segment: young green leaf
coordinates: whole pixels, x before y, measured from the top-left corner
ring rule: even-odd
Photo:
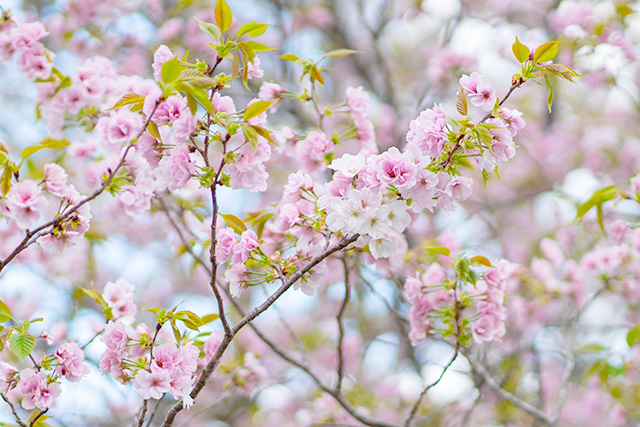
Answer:
[[[547,94],[547,104],[549,113],[551,114],[552,109],[551,108],[554,96],[553,88],[549,79],[547,75],[544,76],[546,90]]]
[[[604,203],[613,199],[620,193],[620,189],[613,185],[604,188],[593,193],[593,195],[585,202],[578,207],[577,210],[576,220],[580,220],[586,213],[594,207],[600,206]]]
[[[238,37],[246,34],[252,37],[257,37],[261,35],[265,32],[269,25],[255,22],[249,22],[241,26],[237,33]]]
[[[337,58],[347,56],[352,54],[361,53],[363,52],[355,50],[349,49],[337,49],[324,54],[321,58]]]
[[[34,336],[28,333],[22,333],[14,332],[11,336],[10,340],[12,352],[23,362],[27,356],[28,357],[35,347],[35,343],[36,341]]]
[[[23,160],[29,156],[39,151],[44,148],[55,149],[63,148],[71,143],[67,140],[62,140],[47,138],[40,143],[40,144],[28,147],[23,150],[22,155]]]
[[[243,119],[246,121],[263,113],[269,108],[274,101],[268,101],[260,100],[253,103],[247,107],[243,115]]]
[[[486,266],[487,267],[493,267],[491,263],[486,257],[479,255],[477,256],[475,256],[469,259],[472,263],[475,263]]]
[[[0,300],[0,323],[3,323],[11,319],[11,312],[9,308],[4,302]]]
[[[222,37],[222,33],[219,27],[215,24],[202,21],[200,19],[196,18],[198,22],[200,30],[204,32],[206,34],[219,41]]]
[[[121,107],[126,105],[133,104],[144,103],[145,97],[141,95],[134,92],[128,92],[119,99],[113,107],[108,110],[113,110]]]
[[[268,51],[276,49],[275,48],[265,45],[264,44],[252,41],[243,42],[248,46],[256,53]]]
[[[232,214],[220,214],[223,218],[226,224],[231,228],[237,233],[241,234],[248,229],[247,228],[243,221],[234,215]]]
[[[182,71],[182,67],[179,62],[176,56],[163,64],[161,70],[161,77],[163,82],[167,84],[172,83],[178,79]]]
[[[516,40],[512,46],[512,50],[514,55],[517,60],[521,63],[525,62],[529,57],[530,55],[530,51],[528,47],[519,42],[518,38],[516,36]]]
[[[219,315],[217,314],[208,314],[206,315],[201,317],[202,324],[207,324],[219,319]]]
[[[13,175],[13,170],[12,163],[9,159],[5,159],[3,166],[3,170],[2,175],[0,178],[0,192],[2,195],[6,195],[10,189],[11,185],[11,179]]]
[[[533,58],[535,62],[540,63],[550,61],[557,55],[558,51],[558,45],[562,38],[558,39],[559,40],[544,43],[537,48],[534,54]]]
[[[255,58],[255,54],[252,48],[246,43],[240,42],[237,46],[238,50],[240,50],[247,60],[247,62],[249,62],[253,63],[253,62]]]
[[[637,325],[631,328],[630,328],[628,332],[626,337],[626,341],[629,347],[632,347],[635,342],[639,340],[637,339],[640,338],[640,329]]]
[[[272,144],[277,146],[278,144],[272,139],[271,135],[271,131],[268,130],[259,126],[251,125],[251,126],[257,133],[268,141]]]
[[[177,87],[180,90],[191,96],[202,106],[211,114],[215,114],[215,110],[214,110],[206,90],[202,88],[196,87],[186,82],[178,82]]]
[[[491,148],[491,147],[493,143],[493,136],[489,130],[485,127],[482,125],[478,125],[473,129],[476,134],[477,135],[479,140],[483,142],[487,147]]]
[[[279,57],[287,61],[293,62],[297,62],[301,59],[295,55],[290,53],[285,53],[287,54],[280,55]]]
[[[257,148],[258,140],[258,134],[254,128],[253,130],[253,127],[246,124],[242,124],[241,129],[246,140],[254,149]]]
[[[190,311],[182,311],[175,313],[173,317],[183,322],[186,327],[193,330],[198,331],[199,327],[203,325],[203,321],[194,313]]]
[[[426,247],[425,250],[432,253],[437,254],[448,256],[449,256],[451,252],[449,248],[445,247]]]
[[[147,130],[152,137],[161,142],[162,141],[157,124],[150,120],[148,125]]]
[[[215,19],[218,26],[223,32],[229,29],[232,23],[232,12],[230,8],[224,0],[218,0],[215,6],[214,11]]]

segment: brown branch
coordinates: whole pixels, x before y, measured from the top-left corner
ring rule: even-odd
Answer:
[[[345,284],[345,295],[342,303],[336,318],[339,331],[337,343],[338,366],[337,367],[337,379],[336,390],[340,391],[342,386],[344,365],[343,348],[344,330],[343,317],[349,302],[350,297],[349,268],[346,256],[342,259],[344,270]]]
[[[11,409],[13,415],[16,420],[16,421],[20,427],[29,427],[20,417],[16,410],[14,406],[3,393],[0,393],[0,397],[8,404]]]
[[[513,404],[548,425],[552,425],[554,422],[554,418],[530,404],[524,401],[515,395],[502,388],[483,365],[472,357],[468,352],[464,352],[465,357],[467,358],[473,370],[480,375],[488,387],[501,398]]]
[[[148,399],[144,399],[139,418],[137,423],[134,422],[134,425],[137,425],[137,427],[143,427],[144,423],[144,420],[146,415],[148,403]]]
[[[318,386],[322,390],[333,397],[349,414],[362,423],[368,426],[381,427],[397,427],[396,425],[381,421],[362,414],[352,407],[346,398],[341,394],[340,390],[332,388],[323,383],[312,371],[310,367],[292,357],[279,348],[275,343],[268,338],[252,323],[248,325],[264,343],[271,348],[271,350],[284,360],[305,372]],[[242,311],[240,305],[234,299],[232,302],[241,313]]]
[[[231,329],[231,335],[225,334],[224,338],[200,375],[190,394],[191,398],[195,399],[202,390],[218,364],[224,352],[230,344],[235,335],[245,326],[265,311],[296,282],[302,278],[302,276],[329,256],[339,251],[344,249],[359,238],[358,234],[349,237],[345,237],[337,244],[312,258],[304,267],[297,271],[271,295],[263,303],[256,307],[247,314]],[[167,427],[172,425],[177,415],[183,408],[183,402],[178,402],[171,407],[164,420],[162,426]],[[234,304],[235,300],[231,299]]]
[[[27,230],[24,238],[14,250],[4,260],[0,261],[0,273],[8,263],[24,250],[32,244],[36,242],[38,238],[50,233],[58,226],[77,211],[79,208],[102,194],[111,183],[113,179],[119,171],[124,165],[127,155],[133,146],[133,142],[140,138],[147,128],[153,115],[160,104],[160,99],[155,104],[142,128],[125,149],[118,163],[115,168],[111,170],[103,184],[89,196],[83,199],[52,220],[39,226],[33,230]]]
[[[412,408],[409,415],[404,424],[405,427],[410,427],[412,422],[423,399],[426,394],[429,390],[437,385],[442,379],[444,375],[452,365],[456,359],[459,353],[459,346],[456,346],[454,354],[448,363],[444,367],[440,375],[437,380],[425,387],[419,396]]]
[[[29,427],[31,427],[35,426],[38,419],[42,417],[48,410],[48,409],[44,410],[41,410],[31,421],[29,425]]]
[[[451,165],[453,156],[456,152],[460,150],[462,142],[466,139],[467,135],[460,134],[458,137],[454,146],[447,156],[447,158],[442,162],[437,164],[445,169]],[[516,81],[512,83],[511,87],[503,98],[499,103],[499,108],[508,99],[513,92],[526,81],[521,78]],[[489,112],[480,120],[476,126],[482,124],[487,120],[492,117],[492,112]]]

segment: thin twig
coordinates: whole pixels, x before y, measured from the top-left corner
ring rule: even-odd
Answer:
[[[481,363],[473,358],[468,352],[464,352],[465,357],[467,358],[472,367],[472,369],[480,375],[489,388],[501,398],[513,404],[543,422],[549,425],[554,421],[552,417],[530,404],[524,401],[515,395],[502,388],[498,383]]]
[[[158,399],[156,403],[152,412],[149,419],[148,418],[147,426],[145,427],[150,427],[153,419],[156,414],[159,407],[162,401],[162,399]]]
[[[143,403],[139,417],[137,424],[133,424],[138,426],[136,427],[143,427],[144,423],[144,420],[146,415],[148,403],[148,399],[143,399]]]
[[[62,223],[84,205],[97,197],[106,190],[120,169],[124,166],[127,155],[133,146],[133,142],[142,136],[149,124],[153,115],[162,101],[158,100],[155,105],[144,124],[142,128],[125,149],[116,167],[111,170],[103,184],[89,196],[83,199],[52,220],[39,226],[32,230],[27,230],[24,238],[18,245],[4,260],[0,261],[0,273],[9,262],[29,246],[34,243],[41,237],[52,232],[54,228]]]
[[[20,417],[16,410],[14,406],[3,393],[0,393],[0,397],[8,404],[11,409],[13,415],[16,420],[16,421],[20,427],[29,427]]]
[[[562,354],[565,358],[567,362],[560,384],[562,384],[560,392],[558,398],[558,403],[556,409],[554,413],[553,420],[551,424],[552,427],[555,427],[559,421],[561,415],[562,409],[566,401],[568,394],[567,386],[570,377],[572,373],[575,366],[575,362],[573,356],[570,352],[562,352]]]
[[[343,318],[350,299],[349,269],[349,268],[346,256],[342,258],[344,270],[344,277],[345,295],[339,311],[336,318],[339,330],[337,344],[338,365],[337,368],[337,379],[336,390],[340,391],[342,386],[343,378],[344,361],[343,350],[344,329]]]
[[[217,366],[224,352],[230,344],[235,335],[244,327],[274,304],[278,298],[313,268],[331,255],[346,248],[358,239],[360,235],[356,234],[352,236],[346,237],[332,247],[315,256],[302,268],[296,272],[261,304],[253,309],[242,318],[231,330],[231,335],[226,335],[211,358],[201,373],[190,394],[191,398],[195,399],[204,387]],[[171,407],[164,420],[162,426],[165,427],[171,426],[177,415],[183,408],[183,402],[179,402]],[[213,287],[218,290],[217,284]],[[231,299],[234,304],[235,300]]]
[[[282,350],[272,341],[263,334],[253,323],[249,323],[249,326],[263,342],[269,346],[271,350],[284,360],[305,372],[318,386],[322,390],[333,397],[346,411],[356,419],[367,426],[382,427],[398,427],[394,424],[391,424],[380,420],[374,419],[359,412],[351,406],[347,399],[343,396],[339,390],[332,388],[325,384],[312,372],[311,368],[286,353]],[[237,301],[233,300],[231,301],[241,313],[242,309]]]
[[[424,388],[412,408],[409,415],[404,424],[405,427],[410,427],[411,424],[424,397],[429,390],[437,385],[442,379],[444,375],[452,365],[456,359],[459,353],[459,346],[456,346],[454,354],[448,363],[444,367],[438,379],[433,382]]]
[[[35,425],[39,418],[40,418],[49,410],[47,409],[45,410],[41,410],[30,422],[29,427],[31,427],[35,426]]]

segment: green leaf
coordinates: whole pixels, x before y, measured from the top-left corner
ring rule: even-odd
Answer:
[[[214,14],[216,22],[218,26],[223,32],[227,30],[231,27],[232,21],[232,12],[230,8],[224,0],[218,0],[215,6],[214,10]]]
[[[214,110],[206,90],[201,88],[196,87],[186,82],[179,82],[177,85],[178,90],[180,90],[191,96],[202,106],[211,114],[215,114],[215,110]]]
[[[237,33],[238,37],[246,34],[252,37],[257,37],[261,35],[265,32],[269,25],[255,22],[250,22],[241,26]]]
[[[217,84],[218,83],[218,79],[211,77],[209,77],[198,71],[192,68],[182,69],[178,80],[182,81],[187,82],[194,87],[203,89],[207,89]]]
[[[12,352],[22,361],[32,352],[35,347],[36,340],[34,336],[28,333],[22,333],[14,332],[11,336],[10,340]]]
[[[4,302],[0,300],[0,323],[3,323],[11,319],[12,314],[9,308]]]
[[[545,72],[557,75],[569,81],[574,82],[573,77],[584,77],[579,74],[569,67],[565,65],[561,64],[550,64],[544,67]]]
[[[49,138],[47,138],[37,145],[32,146],[28,147],[23,150],[22,155],[23,160],[29,156],[39,151],[44,148],[55,149],[63,148],[71,143],[66,139],[61,140]]]
[[[32,427],[51,427],[51,425],[45,422],[49,417],[45,415],[42,415],[41,411],[39,409],[35,409],[37,410],[32,411],[28,421],[29,421],[29,426]],[[35,421],[35,423],[32,423],[34,419],[39,416],[39,418]]]
[[[263,113],[269,108],[274,101],[268,101],[258,100],[247,107],[243,115],[243,119],[246,121]]]
[[[170,322],[172,329],[175,338],[177,343],[180,343],[182,338],[182,336],[180,332],[176,326],[175,321],[172,319]]]
[[[529,57],[530,56],[530,52],[529,48],[524,45],[520,42],[519,41],[517,37],[513,45],[512,46],[512,50],[516,59],[521,63],[525,62]]]
[[[206,34],[219,41],[222,37],[222,33],[219,27],[215,24],[202,21],[200,19],[196,18],[198,22],[200,30],[204,32]]]
[[[294,62],[298,62],[300,59],[295,55],[290,53],[286,53],[287,54],[280,55],[279,57],[287,61]]]
[[[477,280],[477,276],[475,272],[471,269],[471,265],[470,260],[462,256],[454,265],[454,270],[460,279],[475,286]]]
[[[259,52],[263,52],[268,51],[276,49],[275,48],[265,45],[264,44],[252,41],[248,41],[243,43],[247,45],[247,46],[251,48],[254,52],[258,53]]]
[[[243,221],[239,218],[232,214],[220,214],[223,218],[227,226],[233,229],[236,233],[241,234],[248,229],[247,228]]]
[[[137,103],[144,104],[145,96],[138,94],[134,92],[128,92],[121,97],[116,103],[113,107],[108,110],[113,110],[129,104],[139,104]]]
[[[159,141],[161,142],[162,141],[157,124],[153,121],[149,121],[147,128],[148,133],[154,138]]]
[[[187,93],[186,95],[188,103],[189,108],[192,114],[195,115],[196,115],[197,111],[197,102],[193,96],[191,94]]]
[[[587,201],[580,205],[577,209],[576,220],[580,220],[586,213],[594,207],[600,206],[604,203],[613,199],[621,192],[616,186],[612,185],[604,188],[595,192]]]
[[[472,263],[475,263],[483,265],[487,267],[493,267],[491,263],[486,257],[479,255],[477,256],[475,256],[469,259]]]
[[[182,321],[187,328],[198,331],[199,327],[203,325],[203,321],[194,313],[190,311],[182,311],[175,313],[173,317],[178,320]]]
[[[251,125],[251,128],[256,131],[259,135],[266,139],[272,144],[277,146],[278,144],[272,139],[271,135],[271,131],[261,127],[253,125]]]
[[[557,39],[559,40],[544,43],[537,48],[534,54],[533,58],[535,62],[540,63],[550,61],[557,55],[558,51],[558,45],[562,38]]]
[[[240,50],[247,60],[249,62],[253,63],[253,62],[255,58],[255,54],[253,50],[246,43],[242,42],[237,44],[237,48]]]
[[[626,337],[626,341],[629,347],[632,347],[635,342],[637,341],[640,336],[640,327],[636,325],[632,328],[630,328],[628,332]]]
[[[352,54],[361,53],[363,52],[355,50],[349,49],[337,49],[324,54],[321,58],[337,58],[347,56]]]
[[[206,324],[210,323],[218,319],[219,319],[220,316],[217,314],[209,314],[204,316],[203,316],[199,319],[201,320],[203,325]]]
[[[550,115],[552,110],[551,107],[554,97],[554,93],[552,85],[547,75],[544,75],[545,85],[546,90],[547,94],[547,104]]]
[[[161,70],[161,77],[163,82],[167,84],[172,83],[178,79],[180,75],[182,70],[182,66],[180,65],[177,57],[175,57],[163,64]]]
[[[315,67],[313,67],[311,71],[311,81],[317,81],[322,85],[324,86],[324,80],[322,75],[320,71]]]
[[[491,148],[493,144],[493,136],[489,130],[487,128],[482,125],[478,125],[478,126],[474,128],[474,132],[475,132],[479,140],[483,142],[487,147]]]
[[[255,129],[254,129],[250,126],[243,124],[242,126],[241,124],[241,129],[246,140],[254,149],[257,148],[258,138],[258,134]]]
[[[13,166],[11,160],[5,159],[3,166],[3,172],[0,178],[0,191],[2,195],[6,195],[10,189],[11,185],[11,179],[13,175]]]
[[[608,348],[600,344],[596,343],[588,343],[581,346],[577,349],[576,350],[577,352],[584,353],[599,352],[607,350]]]
[[[432,253],[437,254],[448,256],[449,256],[451,252],[449,248],[445,247],[426,247],[425,250]]]

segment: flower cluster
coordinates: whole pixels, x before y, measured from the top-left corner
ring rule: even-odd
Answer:
[[[9,29],[4,28],[0,35],[0,63],[7,64],[15,55],[17,58],[18,68],[29,78],[47,79],[51,75],[54,56],[52,52],[45,48],[39,41],[48,34],[42,23],[38,22],[13,24],[13,20]]]
[[[21,399],[21,404],[24,409],[30,410],[36,408],[42,411],[47,411],[52,405],[61,392],[60,378],[63,377],[72,382],[78,382],[91,371],[89,366],[84,360],[84,354],[76,342],[71,341],[62,345],[51,355],[43,357],[44,365],[33,368],[29,367],[19,370],[11,364],[4,362],[0,362],[0,390],[8,400]]]
[[[454,280],[447,278],[447,274],[440,264],[432,263],[423,274],[417,273],[407,279],[404,287],[410,306],[410,330],[409,337],[413,345],[417,345],[431,333],[448,335],[455,334],[460,342],[464,343],[464,336],[470,332],[474,340],[479,343],[497,340],[504,336],[506,316],[505,299],[506,281],[515,270],[514,265],[505,260],[498,260],[493,267],[486,268],[482,280],[469,284],[465,282],[475,274],[458,277]],[[454,269],[460,271],[460,265],[467,262],[463,258]]]

